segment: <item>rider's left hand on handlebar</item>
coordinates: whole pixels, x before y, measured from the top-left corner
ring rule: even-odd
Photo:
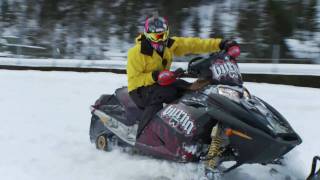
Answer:
[[[229,51],[227,50],[233,46],[239,46],[237,42],[233,40],[222,40],[220,43],[219,48],[222,50],[224,50]]]
[[[240,54],[240,49],[239,45],[236,41],[232,40],[225,40],[221,41],[221,42],[219,46],[221,50],[225,50],[231,57],[235,58],[239,56]]]

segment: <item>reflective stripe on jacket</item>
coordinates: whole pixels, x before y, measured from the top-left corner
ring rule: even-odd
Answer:
[[[127,70],[128,90],[129,92],[143,86],[153,85],[155,82],[152,77],[152,72],[157,71],[161,71],[165,69],[169,70],[172,64],[173,56],[183,56],[187,54],[197,54],[208,53],[220,50],[219,45],[222,39],[207,39],[180,37],[173,37],[168,39],[168,43],[164,50],[163,58],[153,49],[147,40],[144,35],[140,35],[140,36],[136,38],[136,42],[135,46],[131,48],[128,52]]]

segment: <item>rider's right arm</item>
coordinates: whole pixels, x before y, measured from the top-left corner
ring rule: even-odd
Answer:
[[[146,63],[144,57],[137,48],[131,48],[128,53],[127,72],[128,86],[128,90],[129,92],[140,87],[154,84],[155,82],[152,77],[152,72],[145,72],[146,70]]]

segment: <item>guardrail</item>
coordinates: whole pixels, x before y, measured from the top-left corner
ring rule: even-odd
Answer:
[[[245,81],[254,82],[261,82],[281,84],[286,84],[300,86],[313,87],[320,88],[320,65],[310,64],[270,64],[248,63],[238,63]],[[63,59],[30,59],[8,58],[0,58],[0,69],[25,70],[61,71],[93,72],[103,72],[126,73],[125,69],[126,67],[126,61],[123,61],[121,58],[112,60],[85,60]],[[186,69],[188,64],[185,62],[174,62],[171,68],[175,69],[180,67]]]

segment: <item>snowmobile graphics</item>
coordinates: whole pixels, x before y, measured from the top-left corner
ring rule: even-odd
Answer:
[[[188,65],[187,73],[198,78],[184,95],[173,102],[164,106],[150,121],[139,137],[135,140],[136,122],[142,112],[129,97],[126,87],[117,89],[113,95],[102,95],[91,108],[92,116],[90,130],[90,136],[91,142],[95,143],[97,148],[109,151],[114,145],[122,147],[130,148],[139,153],[159,158],[180,162],[198,162],[203,168],[208,179],[217,179],[218,174],[226,173],[246,163],[256,163],[265,164],[274,163],[303,141],[293,129],[285,118],[273,107],[261,99],[253,95],[243,86],[242,79],[236,60],[223,51],[204,57],[198,57],[191,60]],[[228,166],[223,163],[229,161],[233,162]]]

